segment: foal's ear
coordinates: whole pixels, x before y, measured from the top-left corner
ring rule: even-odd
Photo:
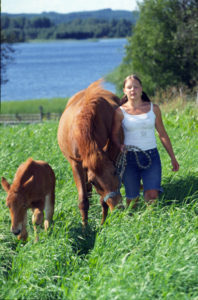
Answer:
[[[10,189],[10,185],[7,180],[3,177],[1,179],[1,184],[4,190],[8,193],[9,189]]]
[[[30,189],[32,187],[32,183],[34,178],[34,176],[31,176],[23,185],[23,187],[26,191]]]

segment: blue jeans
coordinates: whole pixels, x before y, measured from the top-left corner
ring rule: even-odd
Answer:
[[[143,183],[144,192],[148,190],[157,190],[161,192],[164,190],[161,187],[161,162],[159,154],[157,148],[156,148],[145,151],[150,155],[151,160],[151,164],[149,168],[145,169],[141,168],[138,166],[134,152],[132,151],[127,152],[127,164],[124,172],[122,181],[125,187],[126,198],[132,199],[138,197],[140,192],[140,184],[141,178]],[[148,159],[145,154],[140,151],[137,151],[138,159],[141,165],[145,166],[148,165]]]

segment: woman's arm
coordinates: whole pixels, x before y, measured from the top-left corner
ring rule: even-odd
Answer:
[[[170,157],[173,168],[172,170],[174,171],[178,171],[179,169],[179,165],[175,157],[175,156],[170,139],[165,129],[162,119],[161,112],[159,106],[155,104],[154,107],[154,112],[156,116],[156,120],[155,125],[157,131],[160,139],[163,145]]]
[[[122,112],[120,108],[117,108],[114,113],[113,120],[112,128],[112,132],[111,136],[113,143],[117,146],[120,151],[123,151],[124,149],[124,145],[120,143],[120,135],[122,124],[123,117],[124,117]]]

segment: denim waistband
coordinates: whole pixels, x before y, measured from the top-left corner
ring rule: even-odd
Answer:
[[[140,153],[144,152],[152,154],[151,153],[158,151],[157,148],[151,148],[153,149],[143,150],[141,151],[135,150],[135,152]]]

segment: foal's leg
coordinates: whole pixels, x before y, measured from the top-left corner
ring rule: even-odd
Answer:
[[[79,207],[82,219],[82,222],[83,226],[86,226],[88,221],[88,217],[89,203],[87,189],[87,183],[86,185],[87,178],[85,170],[83,168],[81,163],[73,161],[71,161],[72,168],[74,180],[78,191],[79,199]]]
[[[54,213],[55,194],[53,189],[53,191],[51,193],[45,196],[45,208],[44,206],[45,212],[45,217],[44,226],[46,232],[47,230],[48,229]]]
[[[36,208],[32,210],[34,211],[33,212],[32,221],[33,225],[41,225],[43,221],[44,213],[43,215],[43,210]]]
[[[23,240],[25,241],[27,239],[28,235],[26,227],[27,225],[27,210],[24,216],[24,218],[22,224],[22,228],[21,232],[18,236],[18,240]]]
[[[36,208],[34,209],[33,210],[32,221],[34,230],[35,240],[37,243],[38,239],[38,231],[37,226],[40,226],[43,222],[44,217],[43,210],[39,209],[40,208]]]

